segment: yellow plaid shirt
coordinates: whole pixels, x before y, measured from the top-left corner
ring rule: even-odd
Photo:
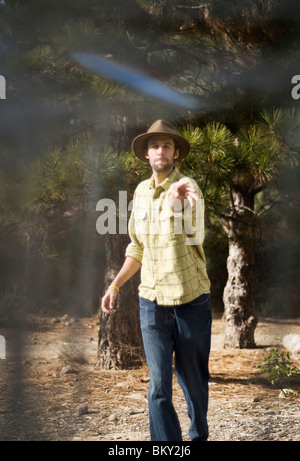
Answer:
[[[142,263],[141,270],[141,282],[139,288],[139,296],[152,301],[156,300],[159,305],[178,305],[186,303],[205,293],[210,293],[210,284],[206,270],[206,261],[202,245],[204,238],[204,200],[201,192],[195,181],[189,177],[189,182],[197,191],[200,198],[193,206],[187,205],[182,211],[176,212],[171,209],[168,202],[168,191],[171,184],[185,177],[175,168],[169,176],[159,185],[155,188],[153,177],[140,183],[136,189],[133,200],[133,206],[128,227],[131,241],[126,250],[126,256],[130,256]]]

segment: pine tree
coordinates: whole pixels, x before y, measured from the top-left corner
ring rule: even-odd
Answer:
[[[274,221],[266,219],[269,211],[282,203],[282,195],[278,183],[284,167],[288,165],[299,168],[300,139],[295,133],[299,130],[300,116],[296,111],[284,111],[279,109],[261,114],[260,120],[234,134],[223,124],[210,122],[202,130],[190,128],[184,130],[184,134],[190,141],[193,147],[191,157],[186,159],[182,167],[202,184],[203,191],[205,196],[210,220],[216,219],[226,232],[228,238],[229,254],[227,261],[228,279],[224,291],[225,347],[247,348],[255,346],[254,333],[257,322],[257,310],[255,304],[255,241],[260,234],[267,236],[274,231]],[[285,217],[279,214],[278,221]]]
[[[41,248],[53,255],[55,245],[52,236],[64,221],[62,217],[71,212],[84,231],[86,211],[99,191],[92,178],[97,182],[94,165],[86,166],[86,156],[79,156],[79,170],[67,170],[66,151],[78,134],[91,131],[99,137],[94,152],[113,147],[115,155],[129,149],[132,137],[145,129],[155,118],[168,118],[180,127],[192,126],[186,130],[196,138],[191,143],[204,153],[197,171],[193,172],[205,190],[209,218],[212,224],[222,221],[230,242],[232,233],[242,235],[248,246],[244,250],[248,261],[240,259],[241,267],[251,271],[248,263],[252,253],[253,235],[248,236],[248,228],[255,229],[258,214],[262,217],[275,201],[276,195],[272,180],[280,163],[279,146],[287,145],[266,132],[267,123],[258,123],[264,108],[289,106],[296,103],[290,98],[291,76],[298,73],[299,23],[298,6],[291,1],[283,2],[278,0],[241,2],[209,0],[203,4],[186,0],[79,1],[34,1],[22,2],[11,0],[1,6],[0,22],[2,50],[1,71],[7,82],[7,105],[0,118],[2,186],[2,206],[4,210],[1,227],[22,236],[19,244],[31,252]],[[184,93],[192,93],[199,98],[199,110],[184,110],[158,101],[97,76],[78,65],[71,57],[74,51],[85,51],[104,56],[143,71]],[[20,192],[18,185],[25,170],[28,177],[23,193],[28,213],[16,213],[4,198],[10,195],[16,198]],[[104,178],[98,169],[99,181],[108,188],[123,177],[118,166],[110,164],[111,170]],[[125,177],[136,184],[141,178],[140,166],[135,165],[135,173]],[[88,152],[86,143],[84,149],[74,146],[74,152]],[[23,243],[30,230],[30,245]],[[127,154],[127,171],[133,166]],[[253,344],[252,340],[240,340],[241,344]],[[36,172],[35,179],[24,166]],[[52,151],[51,162],[44,153]],[[264,200],[264,206],[258,205],[258,198]],[[43,187],[36,187],[38,177]],[[253,315],[246,313],[245,322]],[[252,297],[248,302],[252,313]],[[65,183],[58,172],[65,174]],[[233,228],[235,222],[240,222],[239,227]],[[16,216],[22,217],[21,226]],[[42,170],[48,179],[40,176]],[[126,190],[129,183],[123,183]],[[251,326],[253,335],[254,319]]]
[[[1,203],[2,214],[1,233],[14,248],[17,243],[22,248],[19,281],[10,276],[11,268],[3,269],[7,274],[6,293],[9,285],[22,287],[14,304],[23,306],[22,316],[43,307],[40,305],[55,299],[58,308],[71,314],[84,314],[94,312],[102,293],[104,272],[111,273],[113,260],[109,259],[110,249],[117,246],[120,257],[124,255],[124,245],[120,236],[101,236],[96,233],[96,203],[102,197],[118,198],[114,186],[122,188],[124,177],[118,166],[118,153],[131,138],[129,131],[136,127],[136,114],[128,115],[133,96],[127,96],[124,89],[85,70],[72,59],[72,52],[85,50],[102,54],[115,54],[117,59],[122,60],[124,56],[141,61],[142,53],[130,42],[135,38],[127,35],[128,22],[138,16],[137,28],[142,27],[141,11],[135,2],[87,2],[19,2],[11,0],[3,8],[1,19],[1,40],[6,46],[6,52],[3,60],[8,83],[8,121],[1,125],[1,135],[5,142],[6,154],[1,160],[3,193]],[[119,346],[111,347],[110,362],[103,366],[111,367],[113,359],[118,366],[130,366],[130,361],[135,364],[142,349],[138,334],[132,334],[138,327],[138,311],[134,303],[128,304],[124,296],[119,308],[120,312],[126,312],[117,328],[119,344],[123,345],[124,354],[119,358]],[[110,328],[102,318],[100,332],[109,336]],[[128,299],[134,299],[137,281],[128,288]],[[2,254],[9,253],[10,268],[14,257],[12,249],[1,248]],[[108,353],[101,344],[99,360]],[[134,348],[138,349],[137,354],[131,354]],[[22,146],[19,151],[16,145]]]

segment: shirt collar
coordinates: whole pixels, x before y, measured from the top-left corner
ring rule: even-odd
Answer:
[[[160,187],[166,190],[168,190],[170,186],[175,180],[179,172],[176,166],[170,174],[165,180],[156,187]],[[153,174],[150,180],[150,188],[154,189],[154,179]]]

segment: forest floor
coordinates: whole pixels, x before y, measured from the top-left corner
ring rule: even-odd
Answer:
[[[33,317],[26,322],[26,327],[18,330],[8,325],[0,330],[0,334],[6,338],[6,359],[0,360],[0,441],[149,441],[147,394],[149,382],[147,365],[135,370],[103,371],[97,367],[97,343],[99,324],[97,317],[76,319],[65,316],[55,318]],[[279,398],[280,389],[271,387],[259,368],[272,348],[283,349],[282,342],[284,335],[291,333],[300,334],[300,320],[287,320],[261,319],[256,330],[256,348],[244,350],[223,349],[224,327],[222,319],[213,319],[212,346],[210,360],[210,396],[208,418],[210,432],[209,441],[300,441],[300,376],[295,376],[286,383],[286,387],[294,389],[298,394],[290,397]],[[174,401],[182,426],[184,440],[189,440],[185,400],[174,375]],[[300,369],[300,362],[295,363]]]

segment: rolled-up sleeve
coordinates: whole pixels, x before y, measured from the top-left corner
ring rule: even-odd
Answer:
[[[135,214],[134,209],[133,207],[129,221],[128,227],[128,231],[131,241],[127,247],[125,253],[125,257],[130,256],[136,260],[141,263],[142,262],[143,254],[143,246],[142,242],[139,241],[135,232]]]

